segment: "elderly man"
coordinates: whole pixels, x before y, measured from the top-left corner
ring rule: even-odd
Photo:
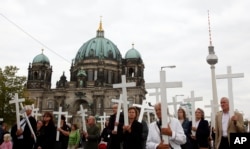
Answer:
[[[229,99],[226,97],[222,97],[220,101],[222,111],[221,111],[216,114],[215,125],[216,132],[215,135],[215,148],[218,149],[229,149],[230,147],[230,143],[229,145],[230,137],[229,139],[230,133],[241,133],[245,132],[243,117],[241,113],[235,112],[233,116],[231,115],[229,115]]]
[[[100,134],[100,130],[98,126],[96,124],[96,120],[94,116],[89,116],[87,120],[87,132],[83,132],[84,137],[83,135],[85,141],[87,141],[84,144],[84,149],[98,149],[99,138]]]
[[[25,118],[23,118],[20,122],[21,128],[16,131],[17,141],[17,145],[14,145],[20,147],[18,148],[33,149],[34,142],[35,143],[33,134],[32,134],[27,122]],[[37,126],[36,123],[36,119],[31,115],[32,113],[32,107],[30,105],[26,105],[24,108],[29,121],[33,130],[34,131],[35,131]]]
[[[168,125],[169,126],[165,126],[161,127],[161,117],[162,119],[161,110],[161,103],[157,103],[155,106],[155,109],[157,117],[158,117],[159,121],[152,122],[149,126],[149,131],[146,146],[147,149],[170,149],[172,148],[177,149],[181,149],[181,145],[186,143],[186,137],[184,133],[184,131],[180,123],[176,118],[172,117],[170,117],[170,121]],[[163,144],[163,142],[161,138],[162,134],[170,136],[169,137],[169,144]],[[166,113],[166,114],[170,115],[167,113]]]

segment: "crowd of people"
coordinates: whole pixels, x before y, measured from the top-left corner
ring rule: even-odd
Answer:
[[[75,149],[79,148],[88,149],[214,149],[230,149],[230,133],[242,133],[246,132],[242,114],[235,112],[234,115],[229,115],[229,101],[227,97],[222,97],[220,103],[222,111],[218,112],[215,119],[215,127],[211,128],[208,121],[205,118],[205,114],[202,108],[197,108],[195,112],[195,122],[194,124],[186,117],[186,113],[184,109],[180,107],[177,112],[178,112],[177,118],[170,116],[168,112],[169,123],[165,127],[162,123],[161,103],[156,103],[154,107],[157,120],[152,122],[148,125],[143,119],[141,123],[137,120],[140,112],[138,108],[134,107],[128,107],[128,124],[124,125],[124,116],[123,112],[117,112],[118,106],[116,103],[112,107],[113,113],[105,123],[105,127],[102,131],[97,124],[94,116],[88,116],[86,124],[87,131],[80,130],[76,124],[66,125],[65,116],[61,116],[60,128],[55,126],[53,113],[49,112],[45,112],[42,117],[42,120],[36,120],[31,114],[32,110],[31,106],[25,106],[27,118],[20,119],[20,129],[15,123],[9,131],[6,123],[1,123],[0,136],[0,149]],[[59,140],[56,141],[57,130],[59,133]],[[116,122],[116,116],[119,114],[120,119]],[[31,130],[31,127],[34,131],[34,134]],[[28,118],[29,124],[27,121]]]

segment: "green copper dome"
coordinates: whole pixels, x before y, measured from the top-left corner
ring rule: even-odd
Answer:
[[[122,59],[121,54],[119,50],[115,44],[113,42],[106,38],[104,38],[104,32],[102,28],[102,24],[100,23],[99,29],[97,31],[97,35],[96,37],[91,39],[82,45],[78,51],[75,58],[75,62],[78,62],[84,59],[90,58],[109,59],[113,59],[119,61]]]
[[[34,58],[32,63],[35,64],[33,63],[38,63],[49,64],[50,66],[50,62],[47,56],[42,53],[38,55]]]
[[[128,51],[127,52],[125,56],[125,59],[134,59],[141,58],[141,56],[139,52],[135,49],[134,48],[134,47]]]

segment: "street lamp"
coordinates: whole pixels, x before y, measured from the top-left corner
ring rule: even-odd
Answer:
[[[175,68],[177,66],[173,65],[169,65],[171,66],[163,66],[162,65],[161,70],[163,70],[163,68]]]

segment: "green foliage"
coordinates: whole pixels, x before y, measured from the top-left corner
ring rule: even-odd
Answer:
[[[4,70],[1,67],[0,70],[0,118],[3,118],[5,122],[12,125],[16,121],[15,106],[14,104],[9,105],[9,101],[13,99],[15,93],[18,93],[19,98],[24,98],[24,85],[26,81],[26,77],[24,76],[18,76],[16,75],[19,69],[15,66],[6,66]],[[29,101],[25,100],[27,101],[23,104],[30,104],[33,102],[29,100],[27,100]]]

